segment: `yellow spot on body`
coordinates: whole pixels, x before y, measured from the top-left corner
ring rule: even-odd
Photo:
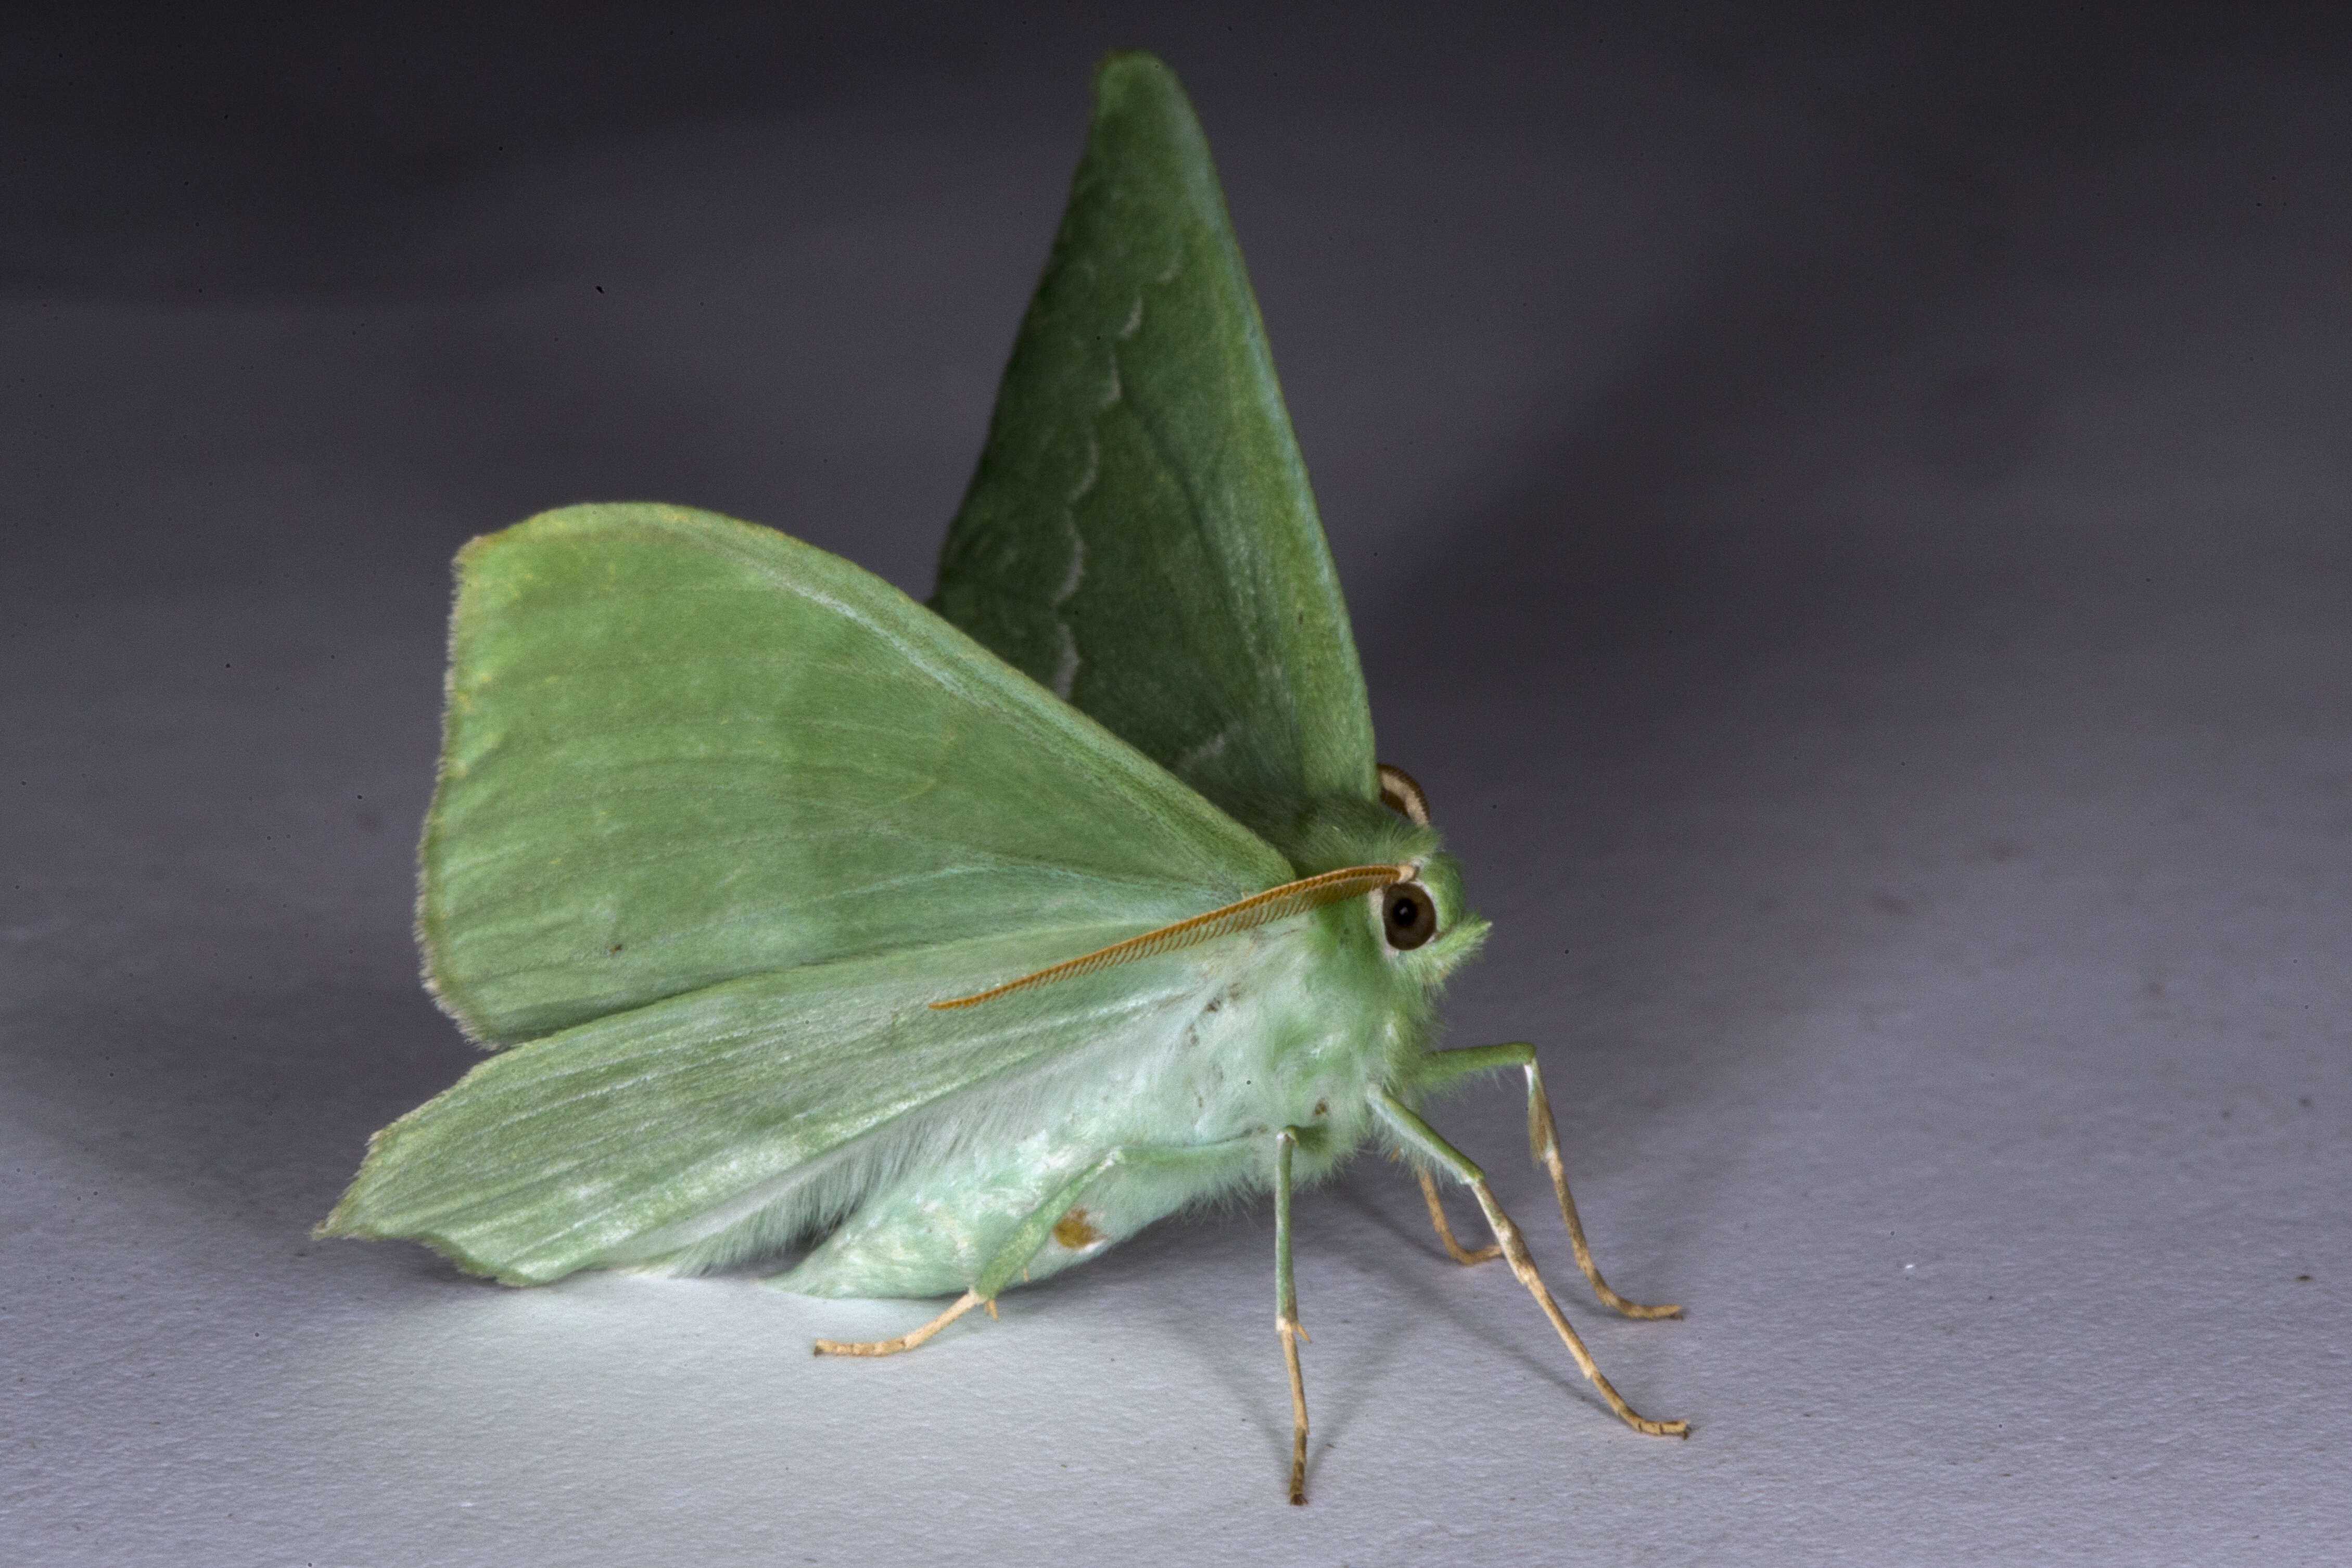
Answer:
[[[1074,1207],[1056,1222],[1052,1232],[1054,1239],[1067,1250],[1081,1250],[1104,1239],[1104,1234],[1092,1224],[1084,1207]]]

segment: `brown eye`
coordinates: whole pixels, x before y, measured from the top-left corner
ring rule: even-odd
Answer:
[[[1436,925],[1433,904],[1426,889],[1416,883],[1403,883],[1393,885],[1384,893],[1382,905],[1386,939],[1392,949],[1408,950],[1423,946],[1435,934]]]

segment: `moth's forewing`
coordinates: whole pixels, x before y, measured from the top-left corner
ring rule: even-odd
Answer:
[[[1097,72],[1093,126],[1052,254],[1005,372],[980,466],[947,541],[934,608],[1245,821],[1257,825],[1266,801],[1335,796],[1377,800],[1369,707],[1346,611],[1202,129],[1171,72],[1148,55],[1116,56]]]
[[[677,507],[586,506],[547,514],[469,546],[461,557],[442,773],[421,850],[420,937],[437,993],[477,1037],[494,1045],[522,1040],[751,974],[992,936],[1070,929],[1062,957],[1103,928],[1148,929],[1286,879],[1281,858],[1167,773],[870,573],[774,531]]]

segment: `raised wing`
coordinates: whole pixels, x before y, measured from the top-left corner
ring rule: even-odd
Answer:
[[[1171,72],[1148,54],[1114,56],[1096,75],[1093,126],[1055,243],[1002,383],[984,454],[945,548],[934,608],[1246,823],[1268,820],[1267,803],[1333,795],[1377,800],[1370,712],[1349,620],[1202,130]]]
[[[491,1057],[450,1090],[376,1134],[362,1169],[320,1234],[420,1239],[468,1269],[516,1284],[540,1283],[598,1264],[715,1266],[781,1247],[814,1223],[838,1218],[877,1173],[923,1158],[928,1139],[950,1139],[989,1123],[992,1089],[1019,1090],[1025,1071],[1059,1070],[1091,1045],[1132,1051],[1193,1019],[1205,991],[1247,955],[1229,949],[1160,957],[964,1011],[940,1011],[929,1003],[1033,965],[1053,944],[1034,935],[970,941],[750,977],[592,1021]]]
[[[442,773],[421,849],[420,939],[436,994],[479,1041],[507,1045],[753,975],[1005,936],[1034,937],[1044,962],[1180,919],[1289,879],[1284,859],[1171,776],[881,580],[831,555],[768,529],[672,507],[584,506],[545,514],[466,547],[460,559]]]

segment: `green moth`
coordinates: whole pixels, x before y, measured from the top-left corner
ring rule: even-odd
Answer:
[[[473,541],[458,556],[443,759],[421,846],[420,942],[432,992],[490,1057],[448,1091],[383,1130],[320,1234],[420,1239],[469,1270],[523,1286],[599,1267],[692,1274],[815,1242],[775,1283],[814,1297],[955,1297],[938,1318],[895,1341],[817,1344],[824,1354],[909,1350],[1007,1289],[1087,1260],[1160,1218],[1239,1191],[1274,1194],[1277,1322],[1296,1414],[1290,1500],[1303,1502],[1307,1428],[1291,1261],[1290,1195],[1370,1142],[1411,1163],[1447,1251],[1465,1264],[1506,1258],[1612,1408],[1643,1433],[1687,1430],[1639,1416],[1610,1386],[1558,1308],[1477,1166],[1438,1136],[1415,1108],[1444,1083],[1502,1068],[1526,1073],[1533,1152],[1550,1173],[1579,1263],[1603,1303],[1636,1318],[1675,1315],[1616,1296],[1594,1267],[1578,1222],[1532,1046],[1433,1049],[1435,993],[1486,935],[1412,779],[1375,761],[1368,701],[1346,612],[1204,140],[1175,78],[1151,56],[1123,54],[1099,68],[1090,137],[928,609],[846,561],[765,528],[666,505],[574,506]],[[1496,1241],[1472,1253],[1449,1230],[1433,1177],[1468,1186]]]

